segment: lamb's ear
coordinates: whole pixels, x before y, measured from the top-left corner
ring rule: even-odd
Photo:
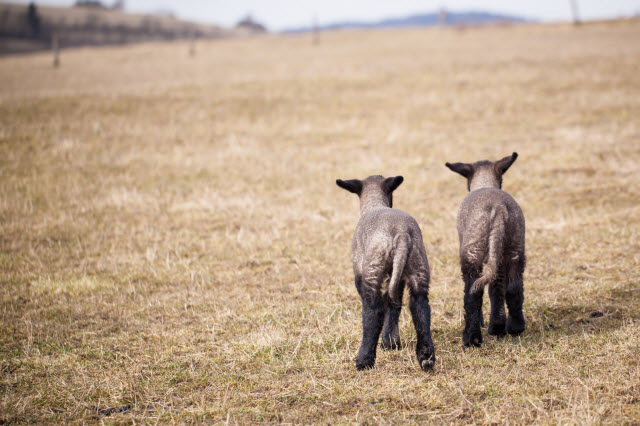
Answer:
[[[474,169],[473,165],[468,163],[448,163],[448,161],[445,165],[450,169],[466,178],[470,178],[473,175]]]
[[[353,179],[344,181],[340,179],[336,179],[336,184],[342,188],[356,194],[360,194],[361,191],[363,186],[361,181],[357,179]]]
[[[495,166],[496,170],[500,175],[504,174],[515,161],[517,159],[518,155],[515,151],[511,156],[505,157],[499,161],[495,162]]]
[[[390,177],[386,179],[385,178],[384,185],[385,189],[389,194],[393,192],[403,181],[404,180],[402,176],[397,176],[395,177]]]

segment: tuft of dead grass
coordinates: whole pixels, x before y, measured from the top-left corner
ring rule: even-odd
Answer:
[[[317,47],[304,35],[204,42],[196,58],[186,58],[184,45],[156,44],[63,52],[63,67],[52,71],[48,55],[0,58],[0,310],[0,422],[280,422],[303,423],[394,422],[491,423],[632,423],[640,421],[638,352],[640,188],[636,170],[640,160],[640,54],[638,21],[570,27],[565,25],[326,33]],[[402,351],[379,353],[375,369],[361,374],[352,364],[360,339],[360,303],[351,281],[350,238],[357,219],[357,201],[335,187],[334,178],[361,177],[376,173],[406,177],[394,201],[421,224],[432,270],[432,323],[439,363],[432,374],[423,374],[413,360],[415,338],[407,311],[401,316]],[[462,351],[462,287],[458,268],[455,214],[466,190],[464,182],[444,167],[444,162],[499,158],[515,150],[521,157],[505,178],[504,188],[520,202],[527,220],[526,332],[518,338],[488,339],[481,349]]]

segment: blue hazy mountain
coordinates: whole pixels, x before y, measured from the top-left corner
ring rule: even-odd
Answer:
[[[386,28],[416,26],[434,26],[439,24],[439,13],[435,13],[418,14],[397,18],[389,18],[377,21],[345,21],[332,23],[318,26],[320,30],[346,29],[371,28]],[[446,11],[444,23],[447,25],[467,25],[482,24],[500,22],[527,22],[531,20],[517,16],[480,11],[470,11],[458,12]],[[291,33],[308,32],[312,30],[311,26],[302,27],[286,29],[282,32]]]

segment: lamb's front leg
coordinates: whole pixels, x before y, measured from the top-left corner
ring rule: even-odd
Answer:
[[[375,363],[377,345],[383,325],[385,313],[384,304],[379,290],[371,288],[364,283],[362,294],[362,314],[363,336],[362,342],[356,360],[356,369],[361,370],[368,369],[373,367]]]

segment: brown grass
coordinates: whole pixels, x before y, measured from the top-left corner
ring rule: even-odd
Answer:
[[[329,33],[314,47],[306,35],[202,43],[195,58],[188,58],[186,45],[149,44],[128,48],[63,51],[61,69],[52,69],[49,55],[1,58],[0,71],[0,422],[155,422],[394,423],[398,422],[487,423],[640,423],[640,313],[640,179],[640,43],[640,21],[613,24],[499,27],[464,30],[417,30]],[[395,198],[396,206],[413,214],[422,228],[432,270],[433,333],[439,362],[433,374],[422,373],[414,359],[415,335],[406,309],[401,318],[402,351],[379,353],[375,370],[357,373],[352,362],[360,340],[360,304],[351,276],[350,239],[358,216],[357,199],[334,185],[335,178],[363,177],[376,173],[406,177]],[[519,201],[527,217],[526,331],[520,338],[488,339],[481,349],[462,351],[462,287],[458,268],[455,214],[466,191],[464,180],[444,167],[444,162],[499,158],[516,150],[521,156],[505,177],[504,187]]]

